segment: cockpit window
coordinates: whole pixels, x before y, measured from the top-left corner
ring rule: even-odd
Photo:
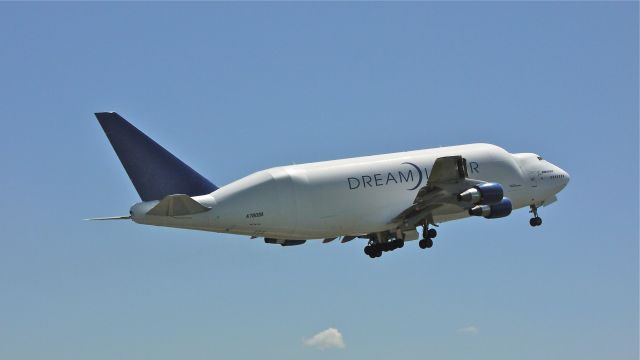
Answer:
[[[544,159],[540,156],[537,156],[537,159],[541,161]]]

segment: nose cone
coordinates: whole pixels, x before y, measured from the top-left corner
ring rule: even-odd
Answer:
[[[570,181],[570,177],[569,173],[562,169],[558,167],[557,166],[557,170],[559,174],[561,174],[562,185],[558,191],[559,191],[565,188],[569,182]]]

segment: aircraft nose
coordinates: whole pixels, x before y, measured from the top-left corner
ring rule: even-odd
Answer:
[[[561,174],[563,182],[562,187],[563,189],[568,184],[570,180],[570,176],[568,172],[558,167],[558,172]]]

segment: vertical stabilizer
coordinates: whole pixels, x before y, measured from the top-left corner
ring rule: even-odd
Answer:
[[[215,191],[217,187],[201,175],[136,128],[115,112],[102,112],[95,114],[97,118],[140,197],[144,201],[159,200],[168,195],[177,194],[185,194],[191,196],[203,195]]]

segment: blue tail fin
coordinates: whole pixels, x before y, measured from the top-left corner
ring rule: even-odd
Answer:
[[[98,120],[126,171],[140,197],[143,201],[158,200],[173,194],[185,194],[190,196],[203,195],[215,191],[217,187],[128,122],[115,112],[104,112],[95,114]]]

